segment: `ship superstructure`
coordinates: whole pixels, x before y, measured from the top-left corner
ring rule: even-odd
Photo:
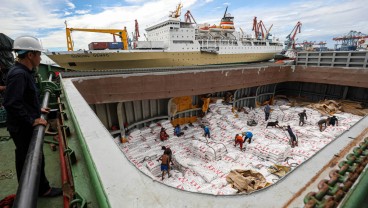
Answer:
[[[146,28],[147,36],[147,41],[137,41],[135,49],[123,50],[95,50],[72,52],[54,52],[46,53],[49,57],[62,67],[78,70],[94,70],[113,69],[136,68],[188,66],[195,65],[207,65],[256,62],[272,59],[274,55],[282,50],[282,44],[277,39],[255,38],[248,37],[244,38],[239,32],[235,31],[233,18],[226,10],[219,26],[214,25],[205,27],[209,24],[196,25],[191,22],[185,22],[181,21],[178,14],[169,16],[167,20],[158,23]]]

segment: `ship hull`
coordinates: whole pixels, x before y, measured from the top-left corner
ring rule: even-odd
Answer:
[[[56,63],[62,67],[75,70],[100,70],[119,69],[142,68],[167,67],[193,66],[204,65],[228,64],[235,63],[244,63],[259,62],[272,59],[275,53],[275,52],[229,54],[220,54],[201,52],[165,52],[162,51],[158,52],[98,52],[78,53],[74,52],[68,53],[60,53],[54,52],[46,55]]]

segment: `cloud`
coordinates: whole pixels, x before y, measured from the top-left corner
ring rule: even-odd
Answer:
[[[67,5],[69,9],[75,9],[75,5],[71,2],[72,1],[66,0],[66,5]]]
[[[128,5],[112,6],[117,2],[109,3],[111,0],[105,0],[99,5],[94,4],[93,7],[88,7],[91,2],[78,1],[78,4],[73,4],[71,0],[28,0],[21,3],[14,1],[3,1],[0,10],[0,18],[1,32],[13,38],[23,34],[33,35],[41,38],[46,48],[66,48],[66,41],[64,20],[68,21],[68,27],[106,29],[123,29],[126,25],[130,37],[134,29],[134,20],[138,19],[141,36],[140,40],[143,40],[144,29],[148,26],[167,18],[170,11],[174,11],[180,1],[164,0],[127,0]],[[241,1],[228,1],[229,6],[228,10],[235,18],[235,27],[241,27],[247,34],[251,33],[254,15],[263,21],[267,28],[274,24],[270,33],[284,40],[298,21],[302,22],[302,32],[296,36],[300,40],[318,41],[323,40],[332,42],[332,37],[345,34],[352,30],[368,33],[368,18],[364,18],[368,9],[368,5],[365,0],[328,0],[324,1],[316,0],[304,1],[300,0],[286,1],[282,4],[271,4],[273,0],[266,0],[256,4],[246,4]],[[203,1],[193,0],[186,0],[183,6],[181,19],[184,19],[183,15],[189,8],[197,23],[203,23],[218,24],[224,12],[224,3],[208,0]],[[112,41],[112,35],[106,34],[79,32],[73,32],[72,34],[76,49],[87,49],[90,42],[97,41]],[[102,3],[111,6],[101,6]],[[91,13],[97,10],[99,13]]]
[[[145,0],[125,0],[125,2],[133,4],[137,4],[140,3],[145,2]]]
[[[76,10],[75,13],[79,15],[82,15],[87,14],[91,11],[89,10]]]

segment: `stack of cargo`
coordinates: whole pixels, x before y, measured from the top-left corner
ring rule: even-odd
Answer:
[[[193,123],[193,126],[185,125],[189,128],[181,128],[185,135],[181,137],[172,136],[173,128],[169,120],[163,120],[140,129],[130,130],[129,142],[121,143],[116,139],[117,143],[128,159],[140,170],[155,180],[161,180],[160,162],[155,162],[163,153],[161,146],[169,146],[173,152],[173,158],[175,162],[174,170],[169,171],[173,175],[169,179],[166,173],[163,183],[179,189],[216,195],[234,194],[238,191],[228,185],[225,178],[233,169],[255,170],[263,175],[268,183],[274,183],[280,179],[270,172],[268,167],[279,164],[294,168],[309,158],[360,119],[361,117],[343,113],[336,115],[339,120],[339,126],[329,126],[321,133],[316,124],[321,117],[321,113],[307,108],[308,120],[304,126],[299,126],[298,112],[302,112],[305,108],[282,106],[271,106],[272,110],[270,121],[278,120],[281,126],[290,125],[298,138],[299,146],[291,148],[289,142],[289,133],[282,128],[266,127],[267,122],[264,118],[263,108],[248,109],[248,114],[240,112],[232,112],[231,106],[225,106],[217,103],[209,105],[211,110],[203,119]],[[234,147],[234,136],[245,131],[250,131],[254,134],[251,145],[247,142],[243,144],[244,151],[240,151],[239,146]],[[157,139],[162,126],[170,136],[168,140],[162,141]],[[209,125],[211,138],[203,137],[204,132],[201,124]],[[258,126],[247,126],[248,119],[254,119],[258,122]]]
[[[151,161],[147,161],[146,164],[147,169],[151,172],[153,176],[159,177],[161,174],[161,168],[160,164],[162,163],[155,161],[157,160],[149,160]]]
[[[212,142],[208,144],[209,148],[208,147],[205,153],[205,158],[210,161],[217,161],[222,159],[227,153],[226,147],[222,144],[218,143],[212,143]]]
[[[289,154],[290,150],[290,146],[277,143],[268,143],[264,142],[266,143],[258,143],[253,145],[249,145],[249,146],[248,150],[252,152],[252,154],[264,160],[267,160],[277,164],[279,164],[284,161]]]

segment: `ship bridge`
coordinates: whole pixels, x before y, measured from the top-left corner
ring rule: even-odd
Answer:
[[[117,140],[112,137],[124,135],[126,129],[143,128],[156,119],[178,119],[170,113],[170,103],[174,97],[191,96],[196,104],[201,99],[197,96],[210,93],[219,97],[230,91],[234,92],[234,101],[232,105],[236,107],[248,106],[253,107],[277,95],[300,96],[316,101],[326,99],[352,100],[367,103],[368,87],[367,53],[353,54],[331,54],[323,56],[309,53],[300,55],[296,65],[286,66],[266,63],[243,65],[199,67],[139,70],[132,71],[86,72],[63,73],[62,85],[65,92],[63,99],[67,101],[70,115],[75,127],[72,134],[79,137],[86,149],[83,154],[92,161],[90,170],[97,179],[95,186],[101,189],[98,203],[102,207],[213,207],[302,207],[306,201],[313,199],[315,203],[326,203],[328,196],[338,198],[334,193],[329,195],[325,193],[318,197],[310,193],[314,191],[320,194],[318,187],[322,180],[329,179],[330,170],[338,169],[337,164],[344,162],[346,156],[362,143],[368,135],[368,116],[364,117],[348,130],[273,185],[249,194],[239,194],[223,196],[191,192],[168,186],[138,170],[133,162],[123,155]],[[364,204],[364,194],[360,191],[365,189],[368,175],[365,170],[355,186],[344,194],[343,206],[347,206],[351,203]],[[200,108],[185,112],[178,116],[197,116]],[[110,130],[112,125],[118,125],[118,129]]]

